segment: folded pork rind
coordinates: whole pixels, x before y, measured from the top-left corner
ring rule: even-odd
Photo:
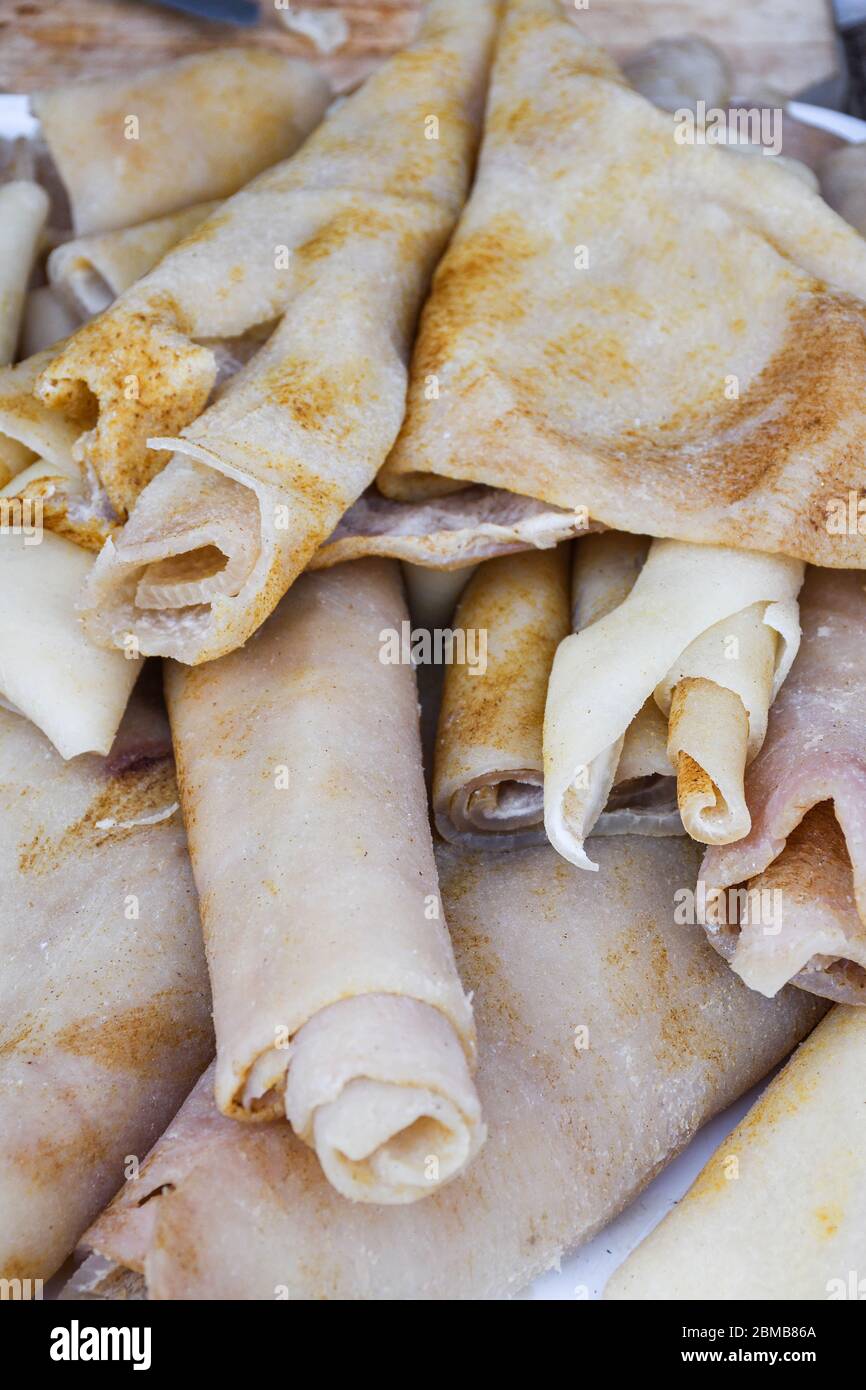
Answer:
[[[866,1242],[866,1011],[839,1006],[832,1010],[711,1159],[685,1197],[620,1268],[606,1287],[605,1298],[624,1300],[862,1300]]]
[[[863,738],[866,674],[866,596],[862,574],[809,569],[801,597],[803,633],[799,654],[772,710],[766,742],[746,774],[745,790],[753,824],[750,834],[737,843],[710,849],[700,870],[706,896],[707,936],[751,987],[771,995],[789,980],[810,991],[850,1003],[866,1003],[866,755]],[[732,891],[739,885],[755,896]]]
[[[206,1076],[153,1154],[139,1184],[128,1185],[84,1239],[101,1256],[144,1272],[151,1298],[493,1300],[511,1296],[610,1220],[681,1147],[708,1117],[728,1104],[772,1066],[820,1015],[820,1004],[790,990],[772,1004],[742,987],[703,944],[700,931],[672,925],[671,884],[693,881],[696,857],[690,841],[610,838],[597,845],[604,878],[580,874],[544,847],[488,856],[442,845],[438,853],[440,880],[460,968],[476,999],[480,1050],[479,1086],[491,1134],[467,1175],[424,1202],[397,1209],[345,1204],[329,1187],[312,1155],[283,1124],[241,1127],[217,1113]]]
[[[49,322],[57,319],[57,308],[64,309],[64,301],[57,301],[39,308],[48,315],[44,341],[35,343],[36,353],[12,367],[0,370],[0,479],[7,494],[40,503],[45,527],[69,539],[85,549],[98,552],[118,527],[118,515],[94,470],[76,447],[84,417],[66,416],[43,405],[34,394],[34,387],[42,371],[55,357],[60,346]],[[96,259],[108,277],[120,277],[131,270],[133,262],[154,252],[154,241],[149,233],[144,241],[127,240],[125,231],[98,238],[104,247],[111,244],[109,252],[101,251]],[[218,382],[230,376],[258,350],[270,331],[267,325],[234,339],[212,344]],[[31,293],[29,303],[39,296],[54,296],[57,291],[45,286]],[[80,320],[77,315],[74,323],[58,321],[58,331],[74,330]],[[176,227],[185,218],[164,218]]]
[[[837,507],[862,486],[862,440],[866,426],[866,243],[796,177],[765,158],[747,158],[719,146],[677,143],[674,120],[629,88],[610,59],[581,35],[581,18],[553,0],[510,0],[497,52],[480,161],[473,193],[435,279],[416,342],[406,422],[378,485],[391,496],[412,497],[427,474],[503,487],[561,506],[586,505],[592,517],[620,530],[789,554],[832,567],[866,567],[866,534],[832,525]]]
[[[731,811],[743,805],[743,767],[761,745],[769,706],[789,670],[800,640],[796,598],[803,578],[803,563],[780,556],[656,539],[628,596],[614,609],[565,639],[556,652],[548,690],[543,737],[545,826],[551,843],[571,862],[593,869],[583,844],[604,809],[617,777],[626,733],[651,696],[668,720],[668,752],[678,759],[678,800],[686,828],[701,839],[731,837],[739,828]],[[766,624],[774,639],[769,661],[765,660],[760,630]],[[590,537],[584,545],[607,543],[607,537]]]
[[[80,432],[80,424],[42,406],[33,393],[41,370],[52,360],[53,353],[48,351],[28,358],[14,366],[0,370],[0,483],[4,484],[41,458],[56,466],[55,472],[74,477],[79,477],[79,470],[72,455],[73,446]]]
[[[468,848],[511,849],[544,842],[542,729],[549,674],[557,646],[570,630],[568,546],[485,561],[468,582],[449,629],[462,637],[463,647],[453,648],[452,654],[473,651],[473,663],[454,660],[446,667],[436,742],[433,779],[433,805],[436,827],[443,838]]]
[[[149,1148],[176,1110],[213,1050],[208,984],[193,887],[179,811],[165,715],[144,690],[134,696],[109,758],[87,755],[65,763],[42,735],[22,717],[0,709],[0,873],[4,887],[0,899],[0,1114],[0,1277],[48,1279],[67,1257],[84,1229]]]
[[[93,563],[93,557],[69,541],[39,529],[38,515],[25,508],[14,511],[14,503],[0,494],[0,512],[6,533],[0,535],[0,592],[4,598],[0,610],[0,706],[22,714],[44,732],[64,759],[88,752],[109,753],[142,663],[117,651],[108,652],[97,647],[86,637],[75,609],[75,597]]]
[[[605,765],[605,782],[611,779],[605,801],[603,787],[599,787],[598,813],[591,830],[595,834],[683,834],[684,829],[677,805],[676,770],[668,754],[668,721],[651,695],[625,729],[623,737],[610,750]],[[615,610],[628,596],[645,562],[649,547],[648,538],[610,531],[597,536],[574,548],[571,595],[572,627],[579,633]]]
[[[24,305],[32,269],[48,210],[48,197],[39,185],[22,179],[0,184],[0,367],[14,360],[20,332]]]
[[[498,489],[471,486],[442,497],[405,503],[385,498],[374,487],[367,490],[347,511],[332,534],[313,556],[308,567],[315,569],[370,555],[397,558],[413,564],[441,570],[460,569],[491,557],[533,548],[546,549],[572,537],[597,529],[583,512],[566,510]]]
[[[4,494],[39,506],[45,528],[71,540],[84,549],[99,552],[116,523],[117,517],[93,470],[81,466],[73,455],[82,424],[46,407],[34,395],[36,380],[57,352],[57,343],[14,365],[0,370],[0,482]]]
[[[61,243],[48,256],[46,270],[50,284],[81,321],[104,311],[115,298],[153,268],[167,251],[192,232],[215,211],[217,204],[210,200],[140,224],[105,233],[81,237]]]
[[[213,987],[217,1049],[216,1098],[222,1112],[240,1119],[266,1120],[285,1115],[318,1156],[329,1180],[345,1195],[357,1201],[404,1202],[427,1196],[469,1163],[485,1136],[474,1085],[475,1037],[471,1008],[459,981],[441,908],[429,828],[418,726],[418,697],[412,666],[386,662],[381,640],[408,620],[396,564],[370,559],[299,580],[277,611],[243,651],[193,670],[174,665],[167,678],[169,707]],[[244,822],[228,839],[225,827],[241,807]]]
[[[86,79],[36,95],[31,103],[71,201],[75,233],[82,235],[128,227],[184,208],[193,203],[227,197],[265,169],[292,153],[321,119],[330,98],[329,84],[310,64],[265,51],[239,47],[213,50],[139,72],[132,78]]]
[[[434,0],[418,42],[380,69],[357,94],[333,112],[296,158],[270,171],[229,202],[100,318],[77,334],[42,376],[41,397],[66,414],[93,392],[98,414],[75,448],[96,471],[118,511],[127,508],[167,458],[146,448],[146,439],[176,456],[141,497],[125,530],[103,553],[87,595],[87,621],[95,638],[110,645],[134,630],[142,651],[195,663],[227,652],[246,640],[374,477],[396,435],[404,412],[408,354],[420,301],[465,197],[477,140],[498,3],[490,0],[466,8],[459,0]],[[202,416],[215,377],[214,353],[194,339],[226,339],[274,319],[280,323],[267,343]]]

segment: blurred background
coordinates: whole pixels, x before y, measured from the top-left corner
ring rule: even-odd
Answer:
[[[257,23],[241,28],[196,17],[148,0],[0,0],[0,90],[25,92],[53,86],[79,76],[127,74],[132,64],[143,67],[218,45],[235,42],[271,46],[291,55],[306,56],[322,67],[340,91],[352,87],[388,53],[408,42],[418,21],[423,0],[306,0],[288,5],[287,0],[260,0]],[[607,46],[621,62],[652,41],[693,33],[721,48],[730,66],[738,94],[763,94],[767,88],[792,96],[830,73],[837,64],[829,0],[590,0],[581,21],[593,39]],[[190,0],[195,7],[227,12],[232,0]],[[251,0],[235,0],[240,14]]]

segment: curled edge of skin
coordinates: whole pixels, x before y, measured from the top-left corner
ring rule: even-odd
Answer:
[[[239,1095],[240,1117],[263,1119],[284,1113],[299,1137],[315,1150],[325,1174],[334,1188],[349,1200],[390,1205],[409,1203],[426,1197],[459,1174],[481,1148],[486,1132],[464,1049],[450,1021],[433,1006],[405,996],[363,995],[341,1000],[321,1010],[299,1029],[288,1047],[269,1049],[256,1060]]]
[[[769,710],[794,661],[800,642],[799,606],[796,599],[766,605],[758,620],[755,604],[698,639],[695,648],[721,626],[734,628],[739,623],[745,637],[750,638],[751,659],[759,671],[765,659],[771,666],[765,678],[754,681],[750,698],[708,676],[688,675],[671,686],[671,674],[657,689],[655,697],[660,706],[669,705],[668,756],[677,769],[677,797],[682,820],[688,834],[699,843],[718,845],[733,843],[748,836],[752,822],[745,795],[744,771],[760,750],[766,736]]]
[[[543,817],[543,777],[538,771],[526,768],[486,774],[461,787],[450,796],[446,806],[435,809],[436,828],[446,841],[474,849],[507,850],[538,845],[544,842]]]
[[[584,845],[607,804],[615,779],[624,741],[624,735],[616,743],[592,760],[588,766],[574,769],[567,785],[560,794],[545,799],[545,830],[549,841],[561,856],[578,867],[597,872],[599,866],[587,856]],[[587,782],[585,788],[579,784],[583,781]]]
[[[744,838],[751,828],[751,818],[745,799],[744,778],[749,738],[749,719],[740,697],[732,691],[703,678],[688,678],[678,683],[674,691],[670,710],[668,752],[677,769],[677,797],[681,817],[687,832],[693,839],[706,844],[726,844]]]

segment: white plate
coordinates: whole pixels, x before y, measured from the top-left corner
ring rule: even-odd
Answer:
[[[866,122],[858,118],[826,108],[795,101],[790,101],[786,108],[791,116],[805,124],[827,131],[850,143],[858,144],[866,141]]]

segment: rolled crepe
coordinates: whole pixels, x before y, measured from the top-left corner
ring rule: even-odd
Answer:
[[[0,992],[0,1278],[49,1278],[67,1257],[84,1229],[145,1154],[173,1115],[212,1051],[208,984],[164,713],[144,689],[135,694],[109,758],[86,756],[64,763],[40,732],[21,717],[0,709],[0,802],[2,806],[0,932],[3,965]]]
[[[13,367],[0,369],[0,482],[5,483],[39,458],[43,458],[59,466],[57,471],[69,475],[79,474],[71,454],[80,426],[41,405],[32,395],[38,375],[53,357],[50,351],[29,358]]]
[[[545,842],[543,799],[543,721],[549,676],[556,647],[574,626],[585,628],[619,605],[629,594],[645,557],[649,543],[643,538],[610,532],[588,539],[575,549],[572,619],[564,564],[567,551],[486,562],[470,585],[454,622],[459,631],[486,634],[484,679],[473,666],[446,666],[434,768],[433,797],[437,828],[445,839],[472,847],[506,849]],[[593,827],[593,834],[684,834],[676,799],[676,775],[667,753],[668,723],[651,697],[632,721],[615,752],[616,766],[607,800]]]
[[[80,456],[77,444],[83,418],[75,414],[68,418],[42,404],[34,395],[34,385],[47,364],[53,360],[60,345],[55,343],[53,350],[42,351],[10,368],[0,369],[0,476],[16,494],[38,502],[43,509],[44,525],[86,549],[99,551],[118,526],[118,516],[95,471]],[[212,345],[218,382],[234,374],[259,348],[270,330],[270,325],[262,325],[235,339],[216,342]],[[102,242],[114,242],[116,251],[124,233],[102,237]],[[126,256],[118,251],[116,270]],[[43,289],[36,294],[52,294],[51,290]],[[109,274],[108,260],[102,263]]]
[[[437,569],[461,568],[488,558],[532,548],[547,548],[596,528],[584,510],[567,511],[498,489],[471,487],[431,500],[404,503],[384,498],[374,487],[367,490],[347,511],[331,535],[310,560],[309,568],[316,569],[371,555],[394,558]]]
[[[407,1202],[427,1195],[466,1166],[484,1139],[474,1083],[475,1036],[471,1008],[462,990],[441,912],[422,772],[416,685],[411,665],[390,663],[386,641],[407,619],[396,565],[370,559],[301,579],[246,650],[194,670],[170,667],[166,688],[213,988],[217,1042],[216,1099],[223,1113],[241,1119],[288,1118],[297,1133],[316,1151],[328,1180],[344,1195],[358,1201]],[[244,831],[226,843],[226,817],[244,806]]]
[[[453,630],[464,635],[466,650],[477,647],[475,662],[454,662],[446,667],[436,743],[433,780],[433,807],[437,830],[447,840],[470,848],[509,849],[543,842],[542,726],[547,685],[556,648],[570,629],[568,547],[532,552],[485,561],[471,578],[453,618]],[[485,664],[477,662],[482,650]]]
[[[216,1114],[208,1076],[153,1153],[138,1185],[129,1183],[85,1239],[91,1249],[144,1272],[151,1298],[483,1300],[510,1297],[609,1221],[689,1139],[700,1125],[754,1082],[811,1026],[821,1007],[790,990],[772,1004],[742,987],[703,944],[700,931],[672,924],[669,885],[692,880],[696,855],[689,840],[608,839],[597,846],[605,871],[602,881],[563,865],[547,847],[489,856],[440,845],[438,857],[445,906],[464,978],[474,992],[480,1035],[479,1082],[491,1135],[465,1179],[439,1190],[429,1201],[398,1209],[346,1204],[330,1189],[309,1152],[283,1125],[240,1126]]]
[[[37,513],[45,530],[72,542],[85,551],[99,552],[113,526],[112,516],[101,494],[88,495],[85,483],[77,466],[72,460],[52,460],[38,457],[17,472],[0,490],[0,498],[14,498],[16,503]],[[86,576],[90,569],[89,563],[82,572]],[[80,622],[76,612],[75,621]]]
[[[68,414],[92,391],[98,402],[96,423],[76,445],[121,512],[167,459],[144,442],[176,455],[139,501],[121,537],[104,551],[85,600],[91,635],[109,645],[134,630],[142,651],[195,663],[228,652],[247,639],[373,478],[395,437],[404,411],[409,344],[421,298],[466,194],[476,143],[498,3],[487,0],[468,8],[456,0],[434,0],[417,43],[382,67],[355,96],[333,112],[294,160],[278,166],[230,201],[101,317],[74,336],[42,376],[41,397]],[[234,337],[255,324],[276,319],[280,324],[264,347],[202,416],[214,378],[214,353],[193,339]],[[138,382],[138,399],[129,400],[123,381]]]
[[[862,485],[858,443],[866,430],[866,243],[796,177],[766,158],[746,158],[726,148],[677,138],[690,132],[631,89],[605,53],[582,37],[584,17],[552,0],[510,0],[496,57],[479,166],[471,197],[436,276],[415,346],[406,422],[378,484],[389,496],[410,497],[427,476],[502,486],[559,506],[586,506],[592,517],[616,529],[797,556],[830,567],[866,567],[866,532],[828,527],[828,510]]]
[[[863,642],[866,608],[862,574],[809,570],[801,597],[803,636],[797,659],[772,711],[766,741],[746,774],[745,791],[753,825],[748,836],[736,843],[709,850],[701,869],[708,937],[750,986],[772,996],[788,980],[814,992],[852,1003],[866,1002],[866,759],[863,748],[866,671]]]
[[[47,258],[46,269],[50,284],[81,321],[102,312],[120,294],[153,268],[167,251],[192,232],[215,210],[216,202],[203,202],[171,214],[116,231],[74,239],[57,246]]]
[[[75,596],[94,560],[84,550],[57,536],[39,531],[38,515],[29,521],[30,508],[6,512],[7,500],[0,498],[4,514],[21,517],[12,533],[0,535],[0,591],[4,597],[0,615],[0,705],[25,715],[45,733],[64,759],[86,752],[108,754],[142,663],[118,651],[106,652],[93,645],[84,633],[74,608]]]
[[[744,768],[756,755],[765,739],[769,707],[796,654],[800,633],[796,601],[790,601],[785,612],[777,612],[769,624],[765,619],[766,603],[756,603],[708,629],[688,647],[654,692],[654,699],[669,718],[668,756],[677,768],[678,803],[684,826],[692,837],[705,843],[726,844],[747,836],[751,823],[744,790]],[[778,668],[777,653],[780,631],[784,639],[784,667]]]
[[[0,367],[14,361],[20,332],[24,303],[40,237],[48,211],[48,199],[43,189],[34,183],[22,180],[0,184]]]
[[[863,1299],[863,1270],[866,1259],[866,1012],[841,1006],[832,1010],[710,1160],[686,1196],[612,1277],[605,1292],[606,1299],[792,1300]]]
[[[685,831],[677,807],[675,771],[667,751],[668,723],[653,699],[649,697],[628,726],[622,739],[611,748],[603,765],[611,779],[606,798],[593,826],[593,835],[634,833],[658,835],[681,834]],[[575,631],[582,631],[614,611],[629,595],[646,560],[649,544],[647,538],[612,531],[590,537],[574,549],[572,584],[572,623]]]
[[[82,235],[132,226],[202,201],[227,197],[263,170],[292,153],[320,121],[330,97],[329,85],[312,66],[271,52],[237,47],[197,54],[166,65],[143,70],[131,78],[87,79],[34,96],[30,101],[71,201],[75,233]]]
[[[757,741],[766,727],[766,709],[760,700],[773,698],[789,670],[800,640],[796,598],[803,577],[802,563],[784,557],[656,540],[628,597],[614,609],[559,645],[551,674],[544,722],[545,826],[549,840],[566,859],[585,868],[594,868],[583,844],[605,806],[617,773],[624,734],[651,694],[664,711],[670,690],[686,685],[684,705],[694,700],[695,718],[676,723],[683,706],[673,707],[668,747],[681,759],[703,757],[700,782],[690,762],[678,778],[679,803],[688,829],[707,838],[706,801],[689,801],[695,782],[701,798],[711,773],[715,778],[706,797],[722,825],[714,833],[728,833],[731,795],[741,786],[740,748],[728,733],[739,709],[732,700],[719,712],[714,691],[735,695],[749,719],[745,739]],[[734,659],[724,660],[731,619],[759,604],[761,621],[777,635],[769,690],[760,663],[756,677],[752,657],[764,655],[761,644],[730,646]],[[708,709],[721,720],[716,729],[705,715]]]

